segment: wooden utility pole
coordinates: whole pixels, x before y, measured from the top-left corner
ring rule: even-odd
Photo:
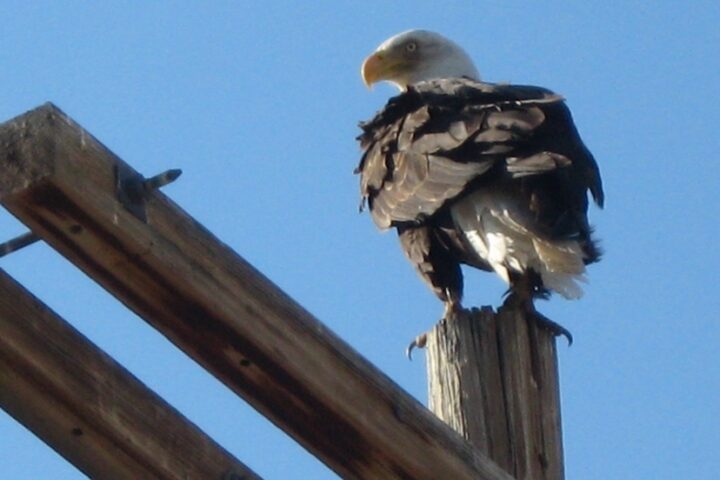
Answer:
[[[152,190],[138,173],[50,103],[0,126],[0,203],[39,236],[162,333],[187,354],[346,479],[512,480],[511,476],[461,438],[238,255],[159,191]]]
[[[430,410],[518,480],[560,480],[564,478],[558,371],[555,338],[553,334],[533,320],[528,321],[524,311],[506,303],[496,314],[490,307],[462,313],[448,321],[441,321],[427,336],[427,361],[429,384]]]
[[[187,479],[260,480],[258,476],[241,463],[122,367],[0,269],[0,407],[39,436],[90,478],[109,480],[157,479],[162,480]]]

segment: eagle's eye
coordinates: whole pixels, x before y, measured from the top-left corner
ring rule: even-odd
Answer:
[[[410,42],[405,45],[405,49],[406,51],[411,53],[415,51],[417,48],[417,43],[415,42]]]

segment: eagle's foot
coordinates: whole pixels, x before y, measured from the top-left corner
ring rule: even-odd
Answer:
[[[444,309],[443,316],[440,321],[447,321],[460,314],[465,311],[460,302],[456,300],[454,301],[446,301],[444,304]],[[412,351],[416,348],[425,348],[427,341],[427,332],[419,335],[410,342],[405,352],[408,359],[412,360]]]
[[[412,359],[412,352],[414,348],[425,348],[427,341],[427,333],[422,333],[415,338],[411,342],[406,349],[406,355],[410,361]]]
[[[524,309],[528,319],[534,320],[539,325],[543,328],[549,331],[555,336],[564,336],[568,342],[568,346],[572,345],[573,341],[573,337],[569,330],[557,323],[551,320],[536,310],[533,301],[533,295],[518,295],[517,292],[511,292],[509,296],[505,299],[504,305]]]
[[[564,336],[567,340],[569,346],[571,346],[573,342],[573,337],[569,330],[538,312],[534,308],[527,314],[543,328],[551,332],[555,337]]]

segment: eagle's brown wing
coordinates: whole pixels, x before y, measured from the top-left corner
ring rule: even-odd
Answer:
[[[443,206],[465,192],[472,185],[492,180],[516,179],[555,172],[563,196],[570,196],[580,210],[585,211],[587,201],[583,201],[589,188],[598,204],[603,204],[603,193],[597,166],[592,156],[581,142],[563,98],[543,88],[481,83],[463,79],[446,79],[421,83],[393,99],[371,121],[361,124],[363,133],[359,138],[364,154],[357,170],[361,175],[361,195],[367,200],[375,223],[383,229],[406,222],[420,222],[439,211]]]
[[[602,185],[595,160],[580,139],[563,98],[545,89],[537,87],[481,83],[466,79],[444,79],[420,83],[394,98],[371,120],[361,125],[363,132],[358,138],[364,153],[356,172],[361,175],[361,196],[369,207],[373,219],[380,229],[398,227],[404,250],[423,277],[444,300],[449,296],[438,292],[458,289],[459,262],[485,269],[489,266],[468,250],[469,246],[454,229],[448,211],[451,205],[471,193],[488,185],[505,190],[523,205],[522,227],[545,239],[572,238],[587,238],[588,258],[597,257],[586,218],[588,189],[599,206],[603,204]],[[422,228],[422,232],[411,232],[416,228]]]

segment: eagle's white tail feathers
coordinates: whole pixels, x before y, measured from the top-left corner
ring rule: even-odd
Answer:
[[[584,293],[579,283],[586,283],[584,256],[579,243],[574,240],[550,241],[538,238],[522,225],[522,215],[518,215],[518,209],[514,208],[513,202],[503,198],[494,193],[480,191],[453,205],[452,212],[454,222],[464,233],[468,242],[480,257],[488,262],[493,269],[506,283],[510,282],[510,271],[523,272],[531,268],[541,276],[544,286],[568,299],[579,299]]]
[[[533,244],[539,260],[539,264],[543,269],[540,273],[544,285],[548,288],[557,292],[567,299],[578,299],[583,295],[583,291],[578,282],[587,283],[587,279],[584,275],[585,269],[584,256],[578,242],[573,240],[560,241],[553,243],[535,238]]]

